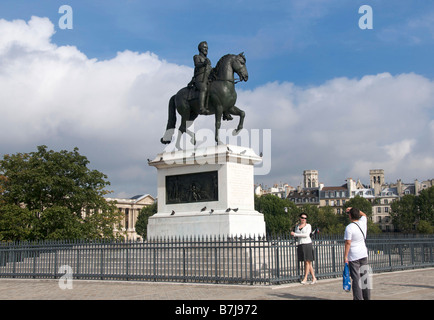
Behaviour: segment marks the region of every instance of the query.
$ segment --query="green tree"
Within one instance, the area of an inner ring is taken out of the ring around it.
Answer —
[[[413,232],[415,229],[415,224],[417,216],[417,200],[416,202],[417,197],[414,195],[408,194],[410,195],[405,195],[398,201],[393,202],[391,205],[391,210],[390,215],[392,219],[392,222],[395,228],[402,232]]]
[[[37,209],[40,213],[47,208],[55,206],[66,207],[76,214],[80,215],[83,208],[96,208],[102,204],[103,196],[110,193],[104,189],[110,184],[107,180],[107,176],[96,170],[91,170],[87,167],[89,162],[85,156],[80,155],[76,147],[72,153],[65,150],[58,152],[48,151],[46,146],[37,146],[38,151],[29,153],[19,153],[12,155],[6,155],[0,162],[0,172],[7,178],[0,180],[1,186],[4,190],[2,197],[6,203],[23,204],[31,211]]]
[[[45,146],[38,146],[36,152],[5,155],[0,162],[0,191],[0,205],[8,204],[18,206],[24,206],[28,211],[33,213],[37,219],[33,227],[36,235],[43,238],[76,238],[113,237],[113,229],[116,222],[119,218],[119,213],[113,203],[108,203],[103,196],[111,192],[105,189],[110,183],[106,180],[107,176],[96,170],[88,169],[89,161],[85,156],[80,155],[77,147],[71,152],[64,150],[57,152],[50,150]],[[92,214],[83,215],[84,211]]]
[[[68,208],[64,207],[54,206],[43,211],[38,222],[37,227],[38,238],[54,240],[67,239],[71,240],[74,239],[79,239],[84,237],[84,231],[79,217],[71,212]]]
[[[416,204],[418,208],[418,220],[423,221],[425,221],[431,224],[431,226],[434,226],[434,187],[430,187],[421,191],[418,197],[417,196]]]
[[[315,226],[320,229],[320,233],[323,234],[335,235],[339,234],[340,235],[344,233],[345,227],[344,223],[341,220],[341,216],[336,215],[333,208],[330,206],[327,206],[318,208],[318,215],[317,222]]]
[[[152,205],[146,206],[141,210],[137,219],[135,227],[136,232],[144,239],[148,238],[147,237],[147,229],[148,221],[149,217],[155,214],[158,210],[158,205],[155,201]]]
[[[420,220],[417,226],[417,232],[419,233],[426,234],[430,234],[434,233],[434,229],[433,225],[429,222],[424,220]]]
[[[3,205],[0,204],[0,241],[16,241],[24,239],[31,240],[36,239],[36,234],[33,228],[35,224],[36,220],[35,215],[26,208],[21,207],[13,204],[9,204]]]
[[[276,196],[270,194],[259,197],[255,196],[255,210],[264,214],[264,218],[266,225],[266,232],[270,234],[285,234],[292,231],[298,220],[298,216],[301,211],[297,208],[293,202],[287,199],[282,199]]]
[[[393,224],[399,231],[406,232],[412,232],[416,231],[422,233],[427,233],[434,228],[434,187],[430,187],[430,188],[422,190],[418,196],[412,195],[405,195],[398,201],[392,203],[390,216],[391,215]]]

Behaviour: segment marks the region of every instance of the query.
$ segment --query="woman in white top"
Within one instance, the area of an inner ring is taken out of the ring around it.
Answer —
[[[316,283],[317,279],[316,279],[312,265],[314,258],[312,243],[310,236],[312,230],[311,225],[307,223],[307,214],[303,212],[300,216],[300,223],[295,227],[295,231],[290,234],[299,239],[299,245],[297,246],[298,260],[300,261],[304,261],[305,276],[301,282],[301,284],[306,284],[309,273],[312,275],[312,280],[311,284]]]

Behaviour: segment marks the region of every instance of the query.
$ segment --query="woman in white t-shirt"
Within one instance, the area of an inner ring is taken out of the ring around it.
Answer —
[[[368,251],[365,243],[367,231],[367,215],[358,209],[349,207],[345,210],[349,215],[351,222],[346,228],[344,238],[345,241],[344,262],[349,264],[350,274],[352,281],[353,300],[370,300],[370,283],[366,282],[370,278],[365,276],[366,272],[369,272],[368,257]],[[364,278],[363,284],[360,279]]]
[[[300,261],[304,261],[305,273],[304,279],[301,282],[301,284],[306,284],[309,273],[312,275],[312,280],[311,284],[316,283],[317,279],[316,279],[312,265],[314,258],[312,243],[310,236],[312,230],[311,225],[307,223],[307,214],[303,212],[300,216],[300,223],[295,227],[295,231],[290,234],[299,239],[299,243],[297,247],[298,259]]]

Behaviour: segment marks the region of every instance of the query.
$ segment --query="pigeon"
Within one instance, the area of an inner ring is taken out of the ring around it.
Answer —
[[[236,212],[238,211],[238,208],[232,209],[235,213]]]
[[[171,215],[174,215],[175,213],[174,209],[173,211],[172,209]]]
[[[206,210],[206,206],[202,208],[201,211],[202,212]]]
[[[227,208],[225,212],[229,212],[231,209],[232,208]]]
[[[245,151],[241,151],[240,154],[241,155],[245,154],[247,150],[243,150]]]
[[[211,215],[214,211],[214,209],[211,209],[210,212]]]
[[[260,157],[263,157],[263,153],[261,151],[260,153]]]

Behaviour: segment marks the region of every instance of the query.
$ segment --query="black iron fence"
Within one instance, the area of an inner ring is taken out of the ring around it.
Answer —
[[[161,239],[153,241],[139,242],[74,241],[0,243],[0,278],[61,278],[67,271],[73,279],[195,282],[215,283],[260,284],[275,284],[298,281],[303,272],[303,264],[297,261],[296,242],[288,236],[257,238],[225,238],[213,237],[177,239]],[[434,266],[433,250],[434,235],[423,237],[388,237],[368,238],[367,243],[369,250],[369,262],[373,272],[390,271]],[[314,239],[314,247],[315,255],[314,268],[317,278],[341,277],[343,267],[344,242],[341,237],[322,237]]]

